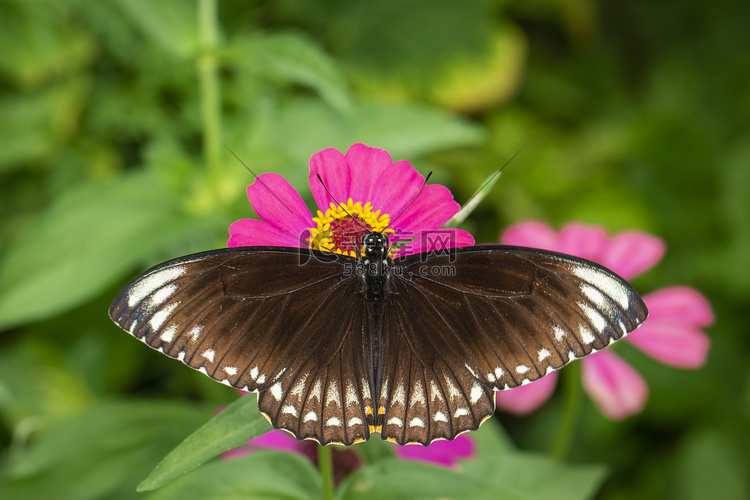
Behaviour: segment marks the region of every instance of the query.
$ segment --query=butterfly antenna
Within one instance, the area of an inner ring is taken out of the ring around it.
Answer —
[[[387,229],[399,219],[403,214],[416,200],[418,196],[419,196],[426,185],[433,172],[431,170],[427,175],[421,186],[418,191],[408,204],[404,207],[400,213],[394,218],[391,221],[387,227],[382,230],[384,231]]]
[[[259,183],[265,187],[279,202],[282,205],[293,215],[293,211],[277,196],[275,192],[268,187],[257,174],[250,169],[242,160],[239,156],[232,151],[229,147],[225,145],[226,149],[251,173]]]
[[[369,233],[371,231],[365,227],[354,217],[346,210],[342,204],[338,202],[338,200],[334,197],[325,184],[321,178],[320,174],[316,174],[318,179],[325,190],[338,206],[361,228]]]

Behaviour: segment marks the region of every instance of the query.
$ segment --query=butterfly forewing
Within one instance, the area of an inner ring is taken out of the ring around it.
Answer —
[[[519,247],[483,246],[457,249],[454,254],[434,257],[412,256],[401,259],[402,272],[394,282],[399,290],[394,301],[409,295],[412,304],[420,303],[421,322],[429,324],[433,337],[440,338],[448,350],[460,358],[466,369],[484,385],[499,390],[516,387],[537,379],[571,361],[601,349],[635,329],[647,317],[647,309],[641,298],[629,284],[610,271],[594,263],[561,254]],[[414,299],[419,293],[425,298],[420,302]],[[414,291],[405,293],[401,289]]]

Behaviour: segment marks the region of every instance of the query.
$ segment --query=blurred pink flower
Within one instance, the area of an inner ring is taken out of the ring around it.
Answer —
[[[714,322],[713,310],[705,297],[695,289],[683,286],[671,286],[643,296],[649,311],[649,317],[639,328],[624,339],[649,356],[666,365],[687,369],[697,369],[705,363],[711,342],[703,330]],[[557,232],[545,223],[537,221],[525,221],[509,227],[501,234],[502,244],[540,248],[585,258],[606,266],[626,279],[631,279],[656,265],[664,255],[665,243],[657,237],[641,231],[624,231],[609,237],[604,228],[577,223],[566,224]],[[582,380],[584,388],[604,415],[618,421],[643,410],[648,396],[648,387],[642,376],[632,367],[609,349],[589,356],[582,360]],[[553,372],[526,386],[497,393],[497,404],[500,409],[516,414],[526,414],[535,410],[551,396],[557,380],[557,373]]]
[[[402,459],[419,461],[438,465],[449,468],[455,466],[459,460],[468,459],[472,458],[475,453],[475,447],[472,438],[466,435],[460,435],[451,441],[443,440],[435,441],[427,446],[419,444],[410,444],[402,446],[394,445],[395,455]]]
[[[318,208],[316,217],[311,214],[299,193],[280,175],[269,173],[260,175],[247,189],[248,198],[260,219],[242,219],[230,225],[228,246],[285,246],[311,248],[356,256],[352,242],[360,242],[362,236],[371,231],[383,231],[388,233],[391,244],[407,239],[417,238],[399,248],[398,253],[404,255],[442,248],[473,245],[474,239],[468,232],[456,229],[440,229],[459,209],[459,205],[446,187],[434,184],[423,186],[424,178],[405,160],[394,162],[386,151],[361,144],[353,144],[345,155],[332,148],[313,154],[309,164],[309,185]],[[322,184],[345,208],[336,205]],[[429,232],[439,229],[432,238]]]

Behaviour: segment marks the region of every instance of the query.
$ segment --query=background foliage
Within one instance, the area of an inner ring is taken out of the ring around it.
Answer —
[[[363,452],[370,465],[338,491],[343,499],[416,494],[402,484],[426,488],[424,495],[473,493],[476,497],[545,498],[742,498],[750,497],[750,341],[750,58],[750,4],[744,1],[698,2],[515,0],[337,0],[221,1],[214,17],[210,1],[166,0],[0,0],[0,447],[0,498],[136,498],[135,487],[169,451],[210,417],[218,406],[236,400],[235,393],[137,343],[109,322],[105,311],[115,294],[133,275],[167,258],[225,245],[229,223],[252,214],[243,190],[253,179],[222,147],[227,144],[256,172],[279,172],[304,194],[310,154],[328,146],[345,150],[354,141],[382,147],[449,186],[459,201],[465,200],[483,179],[522,147],[493,193],[464,225],[481,241],[495,241],[503,225],[531,217],[559,225],[572,219],[601,224],[613,231],[636,227],[661,235],[670,247],[664,262],[634,283],[641,292],[677,283],[697,287],[708,296],[717,313],[708,365],[694,373],[666,368],[621,345],[617,349],[648,378],[651,395],[645,412],[622,423],[609,422],[586,403],[568,459],[562,464],[547,457],[564,410],[559,396],[530,418],[501,417],[476,434],[481,453],[461,471],[438,476],[426,465],[395,465],[376,449]],[[294,497],[316,496],[320,480],[312,466],[298,457],[269,453],[205,466],[154,492],[155,498],[170,498],[201,490]]]

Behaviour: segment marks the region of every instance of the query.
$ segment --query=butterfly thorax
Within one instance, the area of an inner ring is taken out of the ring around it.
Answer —
[[[366,299],[369,302],[380,302],[385,299],[389,270],[392,265],[392,261],[388,255],[389,247],[388,237],[382,233],[377,233],[373,232],[366,235],[363,239],[363,254],[359,261],[363,278],[364,278]]]

